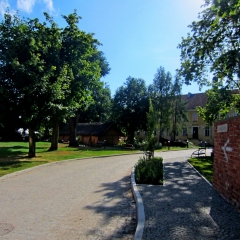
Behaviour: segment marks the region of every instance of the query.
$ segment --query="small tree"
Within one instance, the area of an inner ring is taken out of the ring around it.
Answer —
[[[159,67],[156,74],[155,75],[153,80],[153,84],[150,85],[148,90],[149,94],[152,99],[154,106],[154,108],[157,112],[159,116],[158,115],[158,120],[160,129],[159,142],[161,139],[161,135],[164,131],[166,129],[170,127],[170,119],[169,117],[171,113],[171,104],[172,98],[171,93],[173,85],[172,82],[172,77],[170,73],[171,72],[165,72],[165,70],[163,67]]]
[[[154,151],[156,140],[154,136],[154,132],[156,127],[157,119],[156,114],[153,107],[152,101],[153,100],[149,99],[149,111],[150,112],[146,113],[147,123],[146,142],[144,149],[145,153],[149,158],[154,157]]]

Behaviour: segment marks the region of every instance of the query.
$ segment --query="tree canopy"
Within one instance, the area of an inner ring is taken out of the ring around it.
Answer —
[[[205,5],[206,9],[199,14],[199,21],[195,21],[189,26],[191,31],[185,39],[184,37],[178,47],[181,49],[181,68],[178,70],[186,84],[190,84],[192,81],[196,81],[201,86],[209,84],[209,73],[212,73],[219,81],[225,81],[225,84],[232,88],[240,89],[240,40],[240,0],[205,0]]]
[[[146,113],[148,110],[148,97],[146,85],[144,79],[134,78],[129,76],[123,86],[117,89],[113,99],[112,118],[121,129],[125,132],[128,137],[129,142],[133,143],[134,139],[134,132],[140,129],[146,129]]]
[[[37,19],[21,19],[18,14],[13,16],[9,13],[6,13],[3,20],[0,24],[0,84],[1,102],[0,107],[6,115],[21,123],[24,127],[29,128],[29,157],[35,157],[34,131],[37,131],[41,126],[48,119],[53,129],[52,142],[52,150],[57,149],[58,131],[59,121],[71,116],[77,111],[82,108],[90,105],[92,101],[92,91],[95,85],[99,84],[100,77],[106,75],[110,69],[103,53],[98,50],[99,42],[90,34],[80,30],[78,26],[78,22],[80,18],[74,10],[74,13],[62,17],[67,21],[67,27],[60,29],[50,16],[45,13],[46,21],[42,23]],[[1,125],[6,124],[6,120],[0,118]]]
[[[166,72],[163,67],[159,67],[155,75],[153,80],[153,84],[150,85],[148,89],[150,98],[151,98],[154,106],[154,108],[158,115],[158,124],[160,128],[159,142],[162,134],[166,129],[169,129],[169,133],[174,140],[176,135],[176,134],[181,127],[183,126],[180,124],[183,117],[184,118],[186,110],[186,107],[181,98],[181,89],[182,85],[178,76],[176,76],[174,82],[170,72]]]

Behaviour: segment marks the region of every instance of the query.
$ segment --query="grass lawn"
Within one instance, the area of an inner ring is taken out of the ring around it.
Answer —
[[[191,165],[197,170],[211,183],[212,183],[213,179],[213,157],[207,156],[205,157],[191,158],[188,160]]]
[[[118,154],[134,153],[138,152],[134,150],[122,149],[114,149],[92,148],[72,148],[68,147],[68,145],[60,143],[58,151],[53,151],[49,152],[48,150],[50,146],[50,142],[36,142],[36,158],[27,158],[28,150],[28,142],[0,142],[0,177],[7,174],[42,164],[70,159],[101,156],[111,155]]]
[[[36,142],[36,158],[27,158],[28,150],[28,142],[0,142],[0,177],[7,174],[28,168],[39,165],[47,163],[71,159],[90,157],[105,156],[117,154],[132,154],[140,151],[139,150],[123,149],[110,149],[81,147],[77,148],[71,148],[66,144],[59,143],[58,151],[53,151],[49,152],[48,150],[50,146],[50,142]],[[170,150],[181,150],[186,148],[175,147],[171,147]],[[168,151],[168,148],[164,148],[156,151]]]

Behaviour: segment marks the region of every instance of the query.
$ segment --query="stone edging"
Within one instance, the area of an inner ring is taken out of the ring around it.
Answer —
[[[144,228],[145,220],[145,216],[143,202],[140,194],[137,188],[137,186],[135,180],[135,168],[133,168],[131,174],[131,186],[134,197],[136,203],[137,213],[137,226],[136,231],[134,236],[134,240],[141,240],[142,238]]]

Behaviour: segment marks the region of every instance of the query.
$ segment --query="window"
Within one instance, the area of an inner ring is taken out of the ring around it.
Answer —
[[[209,128],[209,127],[205,127],[205,136],[209,136],[209,131],[210,133]]]
[[[187,128],[183,128],[183,136],[187,136]]]
[[[198,112],[197,114],[196,112],[192,114],[192,120],[193,122],[197,122],[198,120]]]

